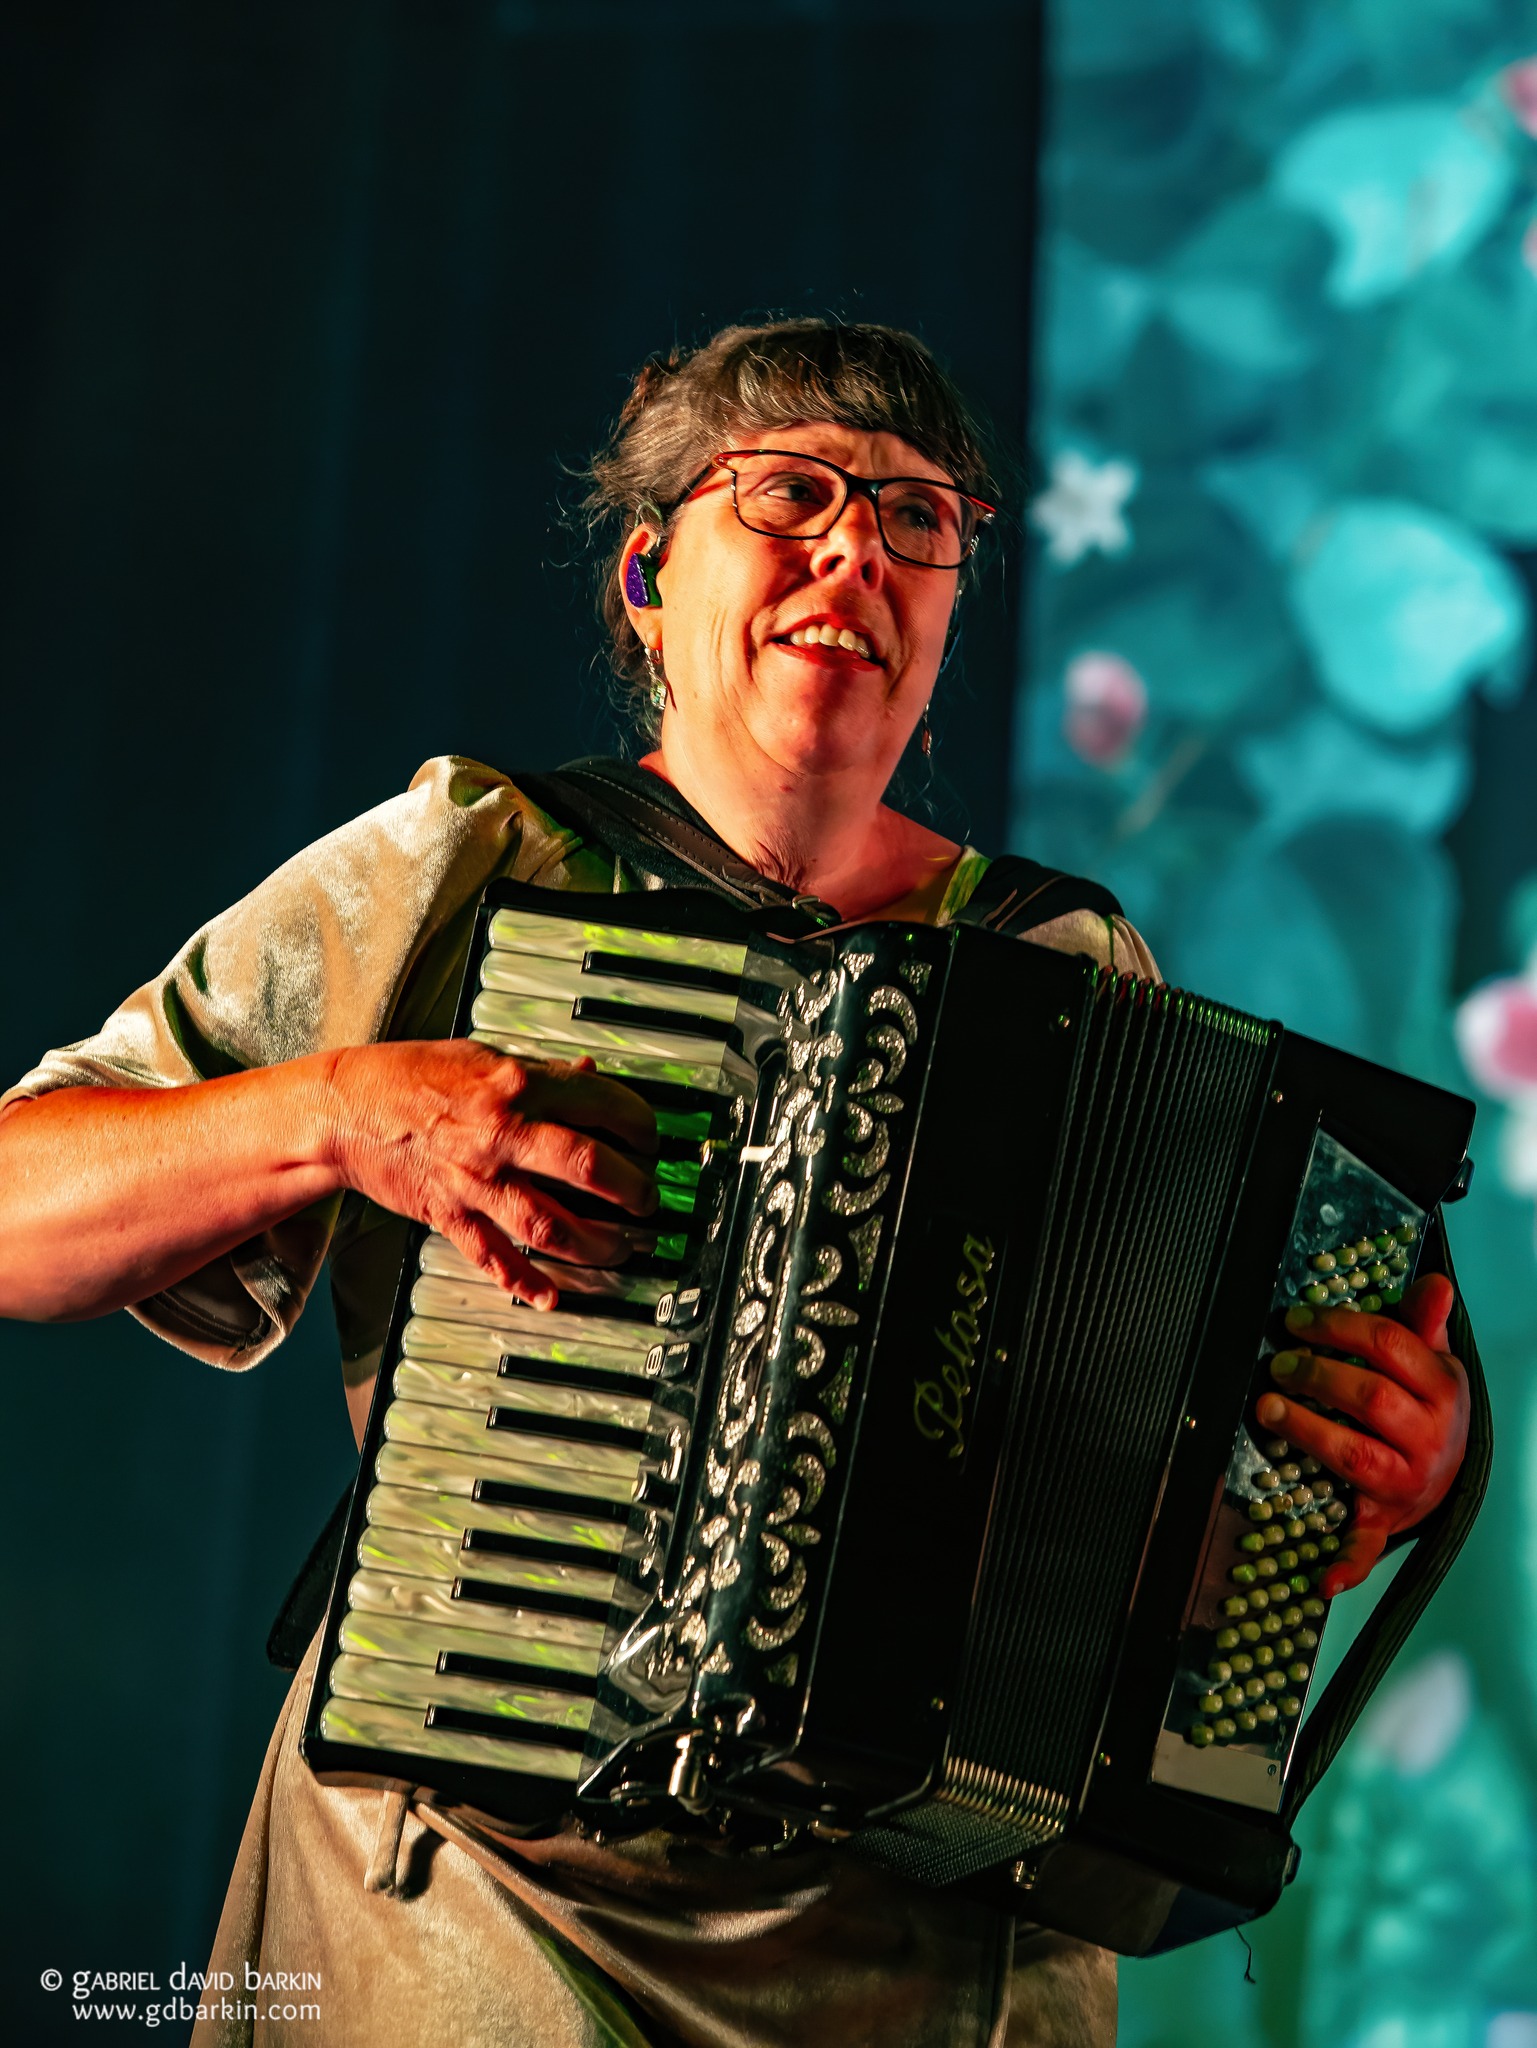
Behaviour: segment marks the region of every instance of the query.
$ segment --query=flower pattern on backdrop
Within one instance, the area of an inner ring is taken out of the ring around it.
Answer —
[[[1145,724],[1148,704],[1146,684],[1135,668],[1115,654],[1090,651],[1069,662],[1064,683],[1065,706],[1064,735],[1075,753],[1085,761],[1108,767],[1124,758]]]
[[[1129,547],[1131,536],[1123,511],[1136,489],[1137,473],[1132,465],[1114,460],[1096,466],[1076,451],[1061,453],[1053,464],[1051,487],[1036,498],[1030,508],[1030,523],[1046,536],[1050,560],[1068,568],[1094,549],[1113,556]]]
[[[1537,38],[1529,0],[1058,0],[1049,38],[1036,442],[1053,457],[1027,518],[1038,544],[1019,712],[1013,845],[1114,888],[1172,979],[1481,1099],[1475,1187],[1452,1223],[1461,1281],[1473,1301],[1495,1397],[1527,1507],[1492,1506],[1427,1625],[1465,1647],[1411,1670],[1302,1816],[1303,1882],[1254,1935],[1259,1992],[1245,1988],[1236,1944],[1210,1943],[1122,1973],[1121,2048],[1183,2045],[1194,2010],[1260,2048],[1297,2048],[1324,2028],[1338,2048],[1493,2048],[1537,2012],[1537,1945],[1514,1936],[1533,1903],[1531,1744],[1503,1731],[1537,1711],[1537,1659],[1512,1647],[1537,1635],[1537,917],[1537,898],[1497,977],[1457,1004],[1452,968],[1460,883],[1443,837],[1474,801],[1471,708],[1513,704],[1532,664],[1531,579],[1512,558],[1537,550]],[[1459,1732],[1428,1764],[1398,1731],[1417,1720]]]
[[[1523,976],[1497,978],[1474,990],[1456,1011],[1457,1044],[1468,1073],[1480,1091],[1509,1107],[1500,1145],[1500,1162],[1507,1184],[1517,1192],[1537,1198],[1537,955],[1535,951]]]

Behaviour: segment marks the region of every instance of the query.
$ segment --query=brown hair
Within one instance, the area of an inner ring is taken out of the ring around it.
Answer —
[[[661,722],[649,702],[644,652],[624,607],[619,558],[644,504],[669,515],[711,456],[746,428],[761,431],[815,420],[899,436],[949,473],[962,488],[984,497],[994,496],[987,432],[925,344],[906,331],[874,324],[805,318],[723,329],[702,345],[649,359],[639,372],[608,442],[589,465],[591,488],[582,506],[600,557],[599,611],[608,633],[610,658],[627,714],[652,743]]]

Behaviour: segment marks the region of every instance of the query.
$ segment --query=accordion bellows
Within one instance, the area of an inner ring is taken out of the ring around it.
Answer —
[[[1308,1695],[1325,1616],[1314,1586],[1349,1512],[1344,1490],[1257,1430],[1252,1411],[1289,1302],[1326,1283],[1362,1306],[1389,1307],[1440,1240],[1439,1205],[1464,1171],[1469,1105],[1217,1004],[981,931],[878,923],[789,943],[693,891],[587,899],[493,884],[473,943],[459,1027],[524,1058],[590,1054],[654,1104],[664,1205],[656,1248],[613,1272],[568,1272],[553,1315],[521,1309],[438,1239],[417,1232],[402,1280],[303,1741],[322,1775],[405,1783],[512,1824],[810,1826],[916,1881],[991,1888],[1038,1921],[1146,1953],[1266,1910],[1295,1865],[1288,1822],[1344,1722]]]

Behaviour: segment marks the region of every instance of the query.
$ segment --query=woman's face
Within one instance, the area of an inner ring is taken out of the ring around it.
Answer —
[[[886,554],[871,502],[851,495],[832,531],[816,540],[768,536],[744,528],[733,510],[730,474],[716,470],[676,516],[657,578],[661,609],[630,612],[644,640],[661,651],[672,697],[664,715],[664,753],[680,743],[691,753],[722,746],[792,775],[868,775],[878,795],[888,780],[933,691],[956,593],[958,572],[903,563]],[[813,423],[738,433],[736,446],[766,446],[821,456],[862,477],[915,476],[954,481],[897,435]],[[803,641],[806,627],[861,635],[867,651]]]

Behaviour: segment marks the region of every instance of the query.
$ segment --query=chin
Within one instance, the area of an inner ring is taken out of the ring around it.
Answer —
[[[853,692],[846,688],[808,688],[803,674],[795,691],[779,698],[760,699],[754,735],[762,751],[789,771],[805,774],[879,773],[883,748],[872,745],[885,723],[881,704],[866,691]]]
[[[853,722],[839,719],[830,725],[798,722],[779,726],[759,742],[765,752],[788,771],[804,775],[867,774],[883,786],[891,771],[883,767],[883,759],[870,748],[868,730],[839,730]]]

